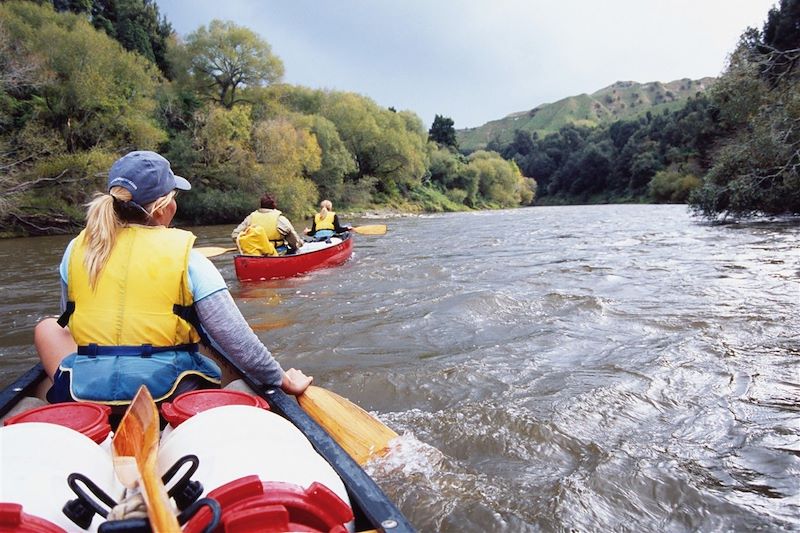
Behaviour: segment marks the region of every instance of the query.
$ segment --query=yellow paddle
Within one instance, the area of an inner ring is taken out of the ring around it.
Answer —
[[[171,506],[166,489],[157,471],[157,457],[159,438],[159,415],[155,404],[146,386],[142,385],[121,421],[112,442],[115,473],[122,484],[129,488],[140,482],[147,509],[148,517],[153,531],[161,533],[180,533],[181,529]]]
[[[345,398],[325,389],[312,385],[301,395],[296,398],[304,411],[330,434],[333,438],[361,467],[374,457],[383,456],[388,450],[388,442],[399,435],[360,407]]]
[[[366,235],[382,235],[386,234],[387,230],[387,226],[383,224],[377,224],[375,225],[367,225],[352,227],[350,230],[356,233]]]
[[[235,247],[229,248],[209,246],[210,247],[197,247],[193,249],[199,252],[206,257],[210,258],[213,257],[237,250]]]

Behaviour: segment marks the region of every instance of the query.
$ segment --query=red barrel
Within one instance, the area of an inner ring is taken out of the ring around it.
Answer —
[[[164,419],[174,428],[196,414],[213,408],[231,405],[243,405],[257,407],[269,410],[268,403],[262,398],[245,392],[225,389],[207,389],[187,392],[176,397],[172,403],[162,403],[161,408],[161,413]]]
[[[26,411],[9,418],[5,421],[4,425],[32,422],[49,423],[63,426],[80,432],[99,444],[106,440],[110,433],[111,429],[109,417],[111,410],[109,406],[85,402],[69,402],[47,405]]]
[[[22,505],[14,503],[0,503],[0,531],[12,533],[66,533],[65,530],[49,521],[35,516],[24,513]]]
[[[353,510],[332,491],[322,484],[314,482],[306,489],[290,483],[261,481],[258,476],[246,476],[226,484],[210,492],[207,496],[217,501],[222,509],[221,523],[214,533],[281,532],[312,532],[347,533],[346,524],[354,519]],[[202,508],[184,527],[184,533],[199,533],[205,529],[211,518],[211,512],[206,508]]]

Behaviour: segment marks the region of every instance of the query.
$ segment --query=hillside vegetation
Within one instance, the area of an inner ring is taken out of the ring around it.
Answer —
[[[712,83],[680,82],[671,93],[711,87],[687,96],[683,102],[654,98],[661,110],[653,108],[610,123],[594,125],[595,115],[586,111],[602,109],[584,96],[565,100],[563,108],[579,123],[570,123],[549,134],[517,127],[508,139],[496,134],[485,147],[517,163],[523,174],[537,182],[537,204],[620,202],[689,202],[697,213],[713,220],[769,215],[800,214],[800,103],[800,0],[781,0],[780,7],[771,9],[761,30],[749,28],[742,35],[722,75]],[[618,113],[631,109],[631,100],[641,101],[644,94],[658,94],[658,89],[642,91],[640,85],[616,84],[599,92],[609,105],[616,104]]]
[[[640,83],[629,81],[620,81],[593,93],[568,97],[553,103],[542,104],[528,111],[513,113],[501,119],[491,121],[479,127],[456,130],[458,144],[463,151],[468,152],[486,148],[490,143],[503,144],[511,142],[517,130],[542,136],[555,132],[567,125],[592,127],[609,124],[615,121],[633,119],[645,115],[648,111],[652,114],[659,114],[666,110],[676,110],[683,106],[687,100],[705,91],[714,84],[715,78],[706,77],[699,80],[683,79],[665,83],[658,82]]]
[[[452,121],[443,120],[429,133],[415,112],[381,107],[368,97],[348,92],[320,90],[282,83],[284,66],[267,41],[247,28],[216,19],[180,39],[158,12],[154,0],[81,0],[23,1],[0,2],[0,235],[72,233],[84,223],[84,205],[95,191],[104,192],[106,171],[118,156],[135,149],[155,150],[167,156],[176,172],[191,179],[193,190],[181,195],[177,217],[182,223],[236,223],[258,206],[257,199],[267,190],[277,197],[279,207],[295,220],[313,212],[321,198],[331,199],[339,210],[389,207],[422,212],[531,205],[536,183],[522,176],[517,165],[501,158],[497,153],[479,152],[467,157],[455,150]]]

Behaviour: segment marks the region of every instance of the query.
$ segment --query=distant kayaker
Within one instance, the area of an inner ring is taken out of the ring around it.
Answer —
[[[159,402],[191,389],[219,387],[221,377],[218,365],[197,352],[202,329],[248,373],[266,385],[279,386],[287,393],[300,394],[313,380],[295,368],[285,372],[243,318],[218,270],[207,258],[191,249],[196,237],[190,232],[168,227],[176,213],[176,192],[192,188],[187,180],[174,174],[167,159],[151,151],[134,151],[115,161],[108,175],[108,193],[97,193],[88,206],[86,227],[67,247],[60,266],[62,286],[62,314],[59,319],[47,318],[36,326],[33,339],[45,370],[54,383],[46,395],[50,402],[87,401],[123,406],[130,402],[141,384],[146,384],[154,398]]]
[[[320,204],[320,211],[313,216],[311,228],[305,228],[304,233],[319,241],[323,241],[336,234],[343,233],[352,229],[350,225],[344,226],[341,225],[337,214],[333,210],[332,202],[328,200],[323,200]]]
[[[296,252],[303,244],[291,223],[277,208],[276,200],[272,194],[266,193],[260,199],[260,208],[250,214],[233,230],[231,237],[237,244],[241,253],[245,255],[279,255]]]

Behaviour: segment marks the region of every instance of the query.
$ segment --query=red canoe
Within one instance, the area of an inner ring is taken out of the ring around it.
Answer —
[[[297,254],[278,256],[251,256],[237,255],[234,259],[234,264],[237,277],[239,281],[253,281],[286,278],[294,276],[317,269],[336,266],[346,261],[352,255],[353,243],[351,234],[346,234],[344,239],[333,238],[331,244],[321,243],[306,243]]]

